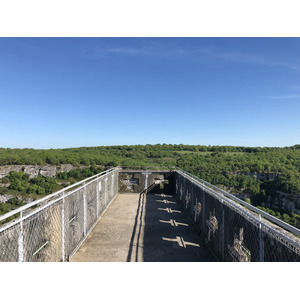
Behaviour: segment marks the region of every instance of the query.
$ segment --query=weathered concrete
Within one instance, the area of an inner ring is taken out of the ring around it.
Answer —
[[[150,170],[119,170],[119,193],[142,193],[145,189],[147,183],[147,188],[153,193],[160,193],[164,192],[166,194],[171,194],[175,192],[175,185],[172,191],[172,184],[169,182],[175,183],[175,180],[173,178],[175,174],[173,172],[160,170],[154,170],[148,169]],[[147,180],[146,177],[146,172],[147,174]]]
[[[185,214],[180,208],[172,196],[155,194],[119,194],[104,214],[96,226],[72,258],[71,261],[76,262],[118,262],[134,261],[143,262],[192,261],[215,261],[215,259],[203,245],[199,235],[190,224]]]

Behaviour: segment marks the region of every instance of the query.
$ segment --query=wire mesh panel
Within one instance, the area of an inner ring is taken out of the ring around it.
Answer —
[[[264,257],[264,261],[268,261],[270,262],[274,261],[279,262],[300,262],[300,250],[298,246],[295,246],[295,244],[289,241],[280,234],[266,228],[263,228],[263,243]]]
[[[300,261],[300,246],[299,239],[292,234],[268,221],[261,219],[259,215],[228,199],[222,194],[220,190],[216,191],[203,185],[196,180],[181,172],[177,172],[176,176],[175,189],[178,201],[181,201],[186,211],[192,218],[195,224],[207,240],[208,243],[220,260],[225,261],[239,261],[246,262],[250,261],[254,262],[261,261]]]
[[[200,230],[202,233],[204,230],[204,213],[203,215],[204,209],[204,191],[199,186],[195,185],[194,184],[193,193],[193,220],[196,225]]]
[[[112,177],[116,176],[112,173],[111,173],[107,175],[107,196],[106,207],[109,204],[113,197],[113,189],[114,183],[113,179],[115,179]]]
[[[116,170],[112,173],[114,174],[113,181],[113,199],[118,193],[118,171]]]
[[[106,188],[107,186],[106,195],[106,207],[109,204],[112,198],[112,189],[113,185],[111,179],[112,181],[112,174],[108,174],[106,177]]]
[[[23,243],[20,239],[20,224],[16,224],[8,229],[1,232],[0,233],[0,262],[15,262],[19,261],[19,251],[20,243]]]
[[[75,184],[58,192],[52,194],[15,210],[1,217],[0,222],[0,262],[13,261],[67,261],[80,245],[86,235],[99,218],[112,199],[118,194],[118,169],[104,171],[104,172]],[[12,219],[11,223],[7,222]]]
[[[223,234],[222,236],[223,228],[223,224],[222,203],[216,199],[211,195],[205,191],[205,200],[204,223],[204,228],[203,232],[207,238],[208,242],[216,254],[220,257],[222,256],[222,250]]]
[[[184,185],[184,177],[177,173],[176,180],[176,189],[177,197],[179,201],[183,201]]]
[[[174,177],[175,179],[175,193],[177,196],[177,200],[179,197],[178,198],[179,192],[179,179],[181,176],[176,172]]]
[[[106,208],[109,202],[109,195],[108,191],[109,187],[108,178],[106,175],[104,178],[104,188],[103,193],[104,207]]]
[[[99,199],[98,208],[98,216],[100,216],[104,211],[106,207],[105,202],[105,179],[106,178],[103,177],[99,178],[97,182],[98,182],[98,195]]]
[[[204,204],[205,197],[203,189],[197,185],[193,183],[177,172],[175,178],[175,190],[178,201],[182,202],[183,206],[188,214],[193,220],[197,227],[201,232],[204,230],[204,212],[205,202]]]
[[[192,200],[193,184],[188,180],[184,179],[184,194],[183,198],[184,208],[188,214],[188,215],[192,216],[192,209],[193,205]]]
[[[88,184],[85,189],[86,204],[86,208],[87,228],[87,232],[97,220],[97,181],[95,181]]]
[[[241,214],[241,211],[234,208],[230,206],[224,205],[224,222],[225,226],[224,233],[224,261],[240,261],[245,262],[254,261],[260,261],[260,253],[259,230],[258,223],[253,219],[245,215]]]
[[[34,262],[37,261],[60,261],[62,257],[62,202],[58,201],[32,215],[26,217],[23,221],[24,250],[24,261]]]
[[[72,194],[68,195],[64,200],[65,206],[65,249],[66,258],[70,256],[84,237],[84,201],[83,197],[84,191],[81,189]]]

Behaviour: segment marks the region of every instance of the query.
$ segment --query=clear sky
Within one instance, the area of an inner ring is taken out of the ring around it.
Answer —
[[[289,146],[300,143],[300,38],[0,38],[0,88],[1,116],[0,147],[17,148],[61,148],[87,146],[146,144],[166,143],[171,144],[228,145],[255,146]]]

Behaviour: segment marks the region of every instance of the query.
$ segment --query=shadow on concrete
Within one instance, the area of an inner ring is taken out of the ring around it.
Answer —
[[[139,243],[141,236],[142,229],[141,227],[143,223],[142,217],[144,214],[144,210],[146,194],[145,192],[142,192],[139,196],[138,206],[133,229],[129,247],[127,258],[126,262],[134,261],[138,261],[138,253]],[[133,249],[135,246],[135,258],[131,257],[133,256]],[[134,243],[135,239],[136,236],[137,243]]]
[[[162,262],[211,262],[216,260],[207,249],[202,241],[200,236],[193,227],[190,221],[181,206],[176,200],[174,196],[163,192],[167,191],[170,192],[170,187],[154,184],[141,193],[139,197],[139,201],[128,252],[127,261]]]

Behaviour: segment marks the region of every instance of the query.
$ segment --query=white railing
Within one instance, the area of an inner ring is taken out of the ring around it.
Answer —
[[[0,222],[4,223],[0,228],[0,261],[65,261],[70,259],[92,229],[111,202],[118,193],[118,168],[113,168],[76,183],[57,192],[23,206],[10,212],[0,216]]]
[[[246,202],[227,192],[207,182],[188,172],[182,169],[178,168],[175,170],[179,170],[193,179],[203,184],[208,188],[213,191],[218,191],[222,195],[226,197],[226,200],[228,198],[238,203],[261,216],[275,224],[276,224],[290,232],[291,232],[296,235],[300,236],[300,229],[297,228],[275,217],[256,207]]]
[[[233,257],[241,259],[259,261],[269,260],[280,261],[294,261],[300,257],[300,247],[299,240],[300,230],[278,219],[197,177],[181,169],[172,167],[147,166],[143,167],[122,167],[110,169],[74,184],[57,192],[23,206],[0,217],[0,261],[68,261],[77,250],[112,201],[118,193],[118,178],[119,172],[139,170],[173,170],[176,174],[176,194],[183,204],[187,212],[193,219],[196,225],[209,240],[222,260],[229,260]],[[288,255],[294,258],[289,260]]]
[[[300,261],[300,239],[295,235],[300,233],[300,230],[252,206],[245,202],[181,169],[177,169],[176,186],[176,193],[184,208],[188,214],[192,217],[195,224],[216,254],[223,261]]]

